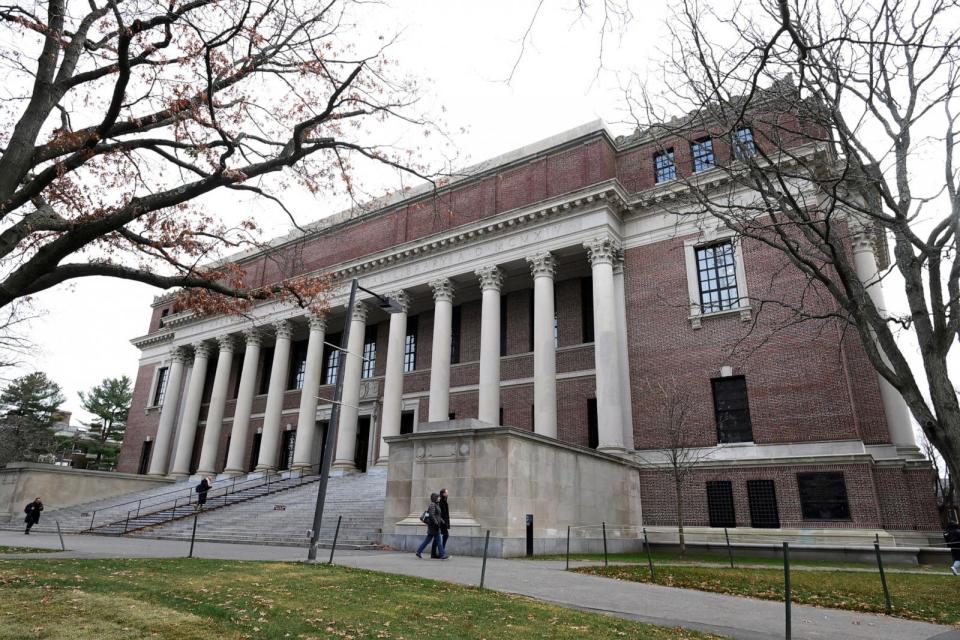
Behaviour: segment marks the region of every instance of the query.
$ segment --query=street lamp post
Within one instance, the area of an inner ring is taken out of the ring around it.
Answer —
[[[329,423],[323,443],[318,491],[308,554],[308,561],[316,560],[318,542],[324,508],[330,470],[336,447],[344,380],[344,369],[348,348],[353,311],[358,289],[371,295],[377,300],[380,307],[389,313],[401,312],[402,308],[389,298],[375,293],[360,286],[357,279],[353,277],[346,312],[346,322],[342,335],[339,350],[341,354],[337,364],[337,376]]]

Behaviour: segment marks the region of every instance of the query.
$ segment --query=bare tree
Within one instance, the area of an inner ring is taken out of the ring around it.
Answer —
[[[723,15],[694,0],[680,0],[669,23],[671,48],[664,62],[664,94],[635,96],[629,103],[642,130],[636,135],[665,151],[711,137],[713,148],[694,171],[693,162],[677,163],[677,189],[670,188],[670,208],[681,215],[716,221],[748,242],[774,249],[787,265],[805,279],[799,289],[771,296],[749,294],[752,307],[782,319],[782,325],[816,322],[856,331],[881,381],[902,398],[955,477],[960,473],[960,406],[947,361],[960,336],[960,262],[956,253],[960,226],[960,176],[957,172],[957,104],[960,74],[960,8],[953,2],[811,3],[792,0],[739,3]],[[895,272],[901,279],[910,311],[897,315],[886,307],[878,287]],[[913,371],[900,337],[915,339],[923,363],[923,373]]]
[[[197,200],[220,189],[247,193],[272,202],[296,222],[280,196],[294,188],[328,196],[335,192],[357,195],[353,163],[362,158],[425,177],[409,154],[391,146],[399,127],[434,129],[416,110],[419,87],[386,56],[390,39],[364,29],[355,12],[370,10],[365,2],[349,0],[200,0],[157,2],[42,0],[34,4],[0,5],[0,61],[5,85],[0,122],[0,309],[71,279],[95,275],[125,278],[164,288],[188,287],[245,300],[287,296],[299,303],[324,290],[324,283],[303,278],[290,282],[283,272],[275,281],[262,282],[232,261],[213,269],[202,266],[244,247],[258,246],[253,220],[226,224]],[[210,297],[201,296],[192,303],[210,305]]]
[[[948,468],[944,467],[942,459],[936,449],[926,437],[922,437],[919,444],[924,455],[930,462],[934,473],[934,484],[932,488],[935,493],[939,512],[942,520],[957,520],[957,498],[954,481]]]
[[[695,404],[692,399],[690,389],[674,380],[646,380],[641,384],[646,390],[645,394],[650,400],[649,409],[662,420],[659,426],[663,434],[665,446],[661,451],[641,453],[640,457],[647,463],[668,469],[674,485],[680,555],[686,559],[686,550],[684,526],[684,495],[686,483],[697,467],[714,453],[715,449],[701,446],[699,433],[693,419]]]

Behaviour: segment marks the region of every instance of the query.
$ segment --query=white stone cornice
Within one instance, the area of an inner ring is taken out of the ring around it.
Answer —
[[[479,278],[481,291],[491,289],[498,291],[502,289],[504,278],[503,270],[496,266],[488,266],[476,270],[475,275]]]
[[[440,278],[430,282],[429,284],[433,292],[434,299],[436,302],[443,301],[452,302],[454,297],[454,288],[453,284],[449,278]]]
[[[276,339],[288,339],[292,338],[293,332],[293,327],[291,323],[286,320],[279,320],[273,323]]]
[[[352,316],[352,321],[366,323],[369,311],[369,304],[364,301],[356,301],[354,305]]]
[[[396,290],[388,293],[386,297],[395,303],[402,309],[403,313],[408,313],[410,302],[410,295],[404,290]]]
[[[589,259],[592,265],[601,264],[609,264],[614,265],[622,253],[622,249],[620,243],[608,236],[601,236],[583,244],[587,250]]]
[[[321,331],[325,332],[326,330],[327,319],[325,315],[309,314],[308,317],[308,323],[310,331]]]
[[[531,270],[531,274],[534,278],[543,277],[553,278],[555,274],[555,260],[553,256],[550,252],[539,252],[526,258]]]
[[[217,340],[220,353],[232,353],[235,349],[236,343],[232,335],[228,334],[225,334],[218,337]]]
[[[150,334],[131,339],[130,343],[137,348],[141,350],[167,342],[173,341],[174,334],[171,330],[166,332]]]

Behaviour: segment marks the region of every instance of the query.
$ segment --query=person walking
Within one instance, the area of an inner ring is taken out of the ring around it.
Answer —
[[[203,477],[200,483],[196,486],[197,498],[195,509],[202,509],[204,506],[207,499],[207,494],[212,485],[209,477]]]
[[[438,501],[440,495],[436,493],[432,493],[430,497],[430,501],[424,520],[428,527],[428,531],[427,535],[420,545],[416,552],[417,558],[422,558],[422,553],[427,546],[434,540],[438,540],[439,559],[445,559],[448,557],[445,552],[440,534],[440,530],[441,525],[445,524],[440,512]]]
[[[951,551],[951,555],[953,562],[949,570],[955,575],[958,575],[958,570],[960,570],[960,525],[956,522],[949,522],[943,536],[946,542]]]
[[[38,496],[35,500],[27,504],[24,510],[26,516],[24,520],[26,526],[25,531],[25,535],[29,535],[32,527],[39,522],[40,514],[44,508],[41,500]]]
[[[438,542],[440,542],[445,553],[449,537],[449,530],[451,521],[449,516],[448,491],[444,487],[439,494],[438,506],[443,523],[440,527],[440,534],[434,540],[431,547],[431,558],[440,558],[442,554],[437,552]]]

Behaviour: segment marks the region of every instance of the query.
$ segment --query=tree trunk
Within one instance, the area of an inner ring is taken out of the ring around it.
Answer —
[[[682,559],[686,559],[686,551],[684,530],[683,505],[682,482],[678,480],[676,483],[677,509],[677,518],[680,558]]]

